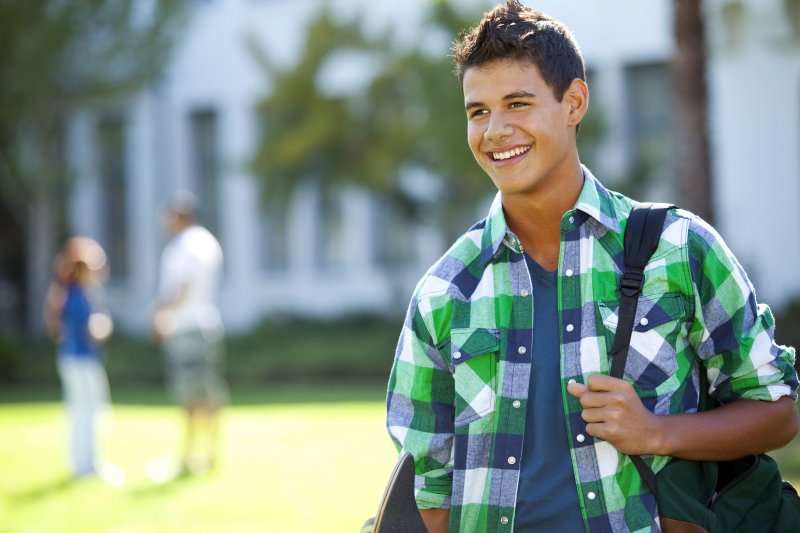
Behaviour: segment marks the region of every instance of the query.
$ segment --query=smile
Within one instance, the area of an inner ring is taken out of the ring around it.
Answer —
[[[520,155],[530,150],[531,146],[519,146],[507,151],[501,152],[490,152],[492,159],[496,161],[509,159],[514,156]]]

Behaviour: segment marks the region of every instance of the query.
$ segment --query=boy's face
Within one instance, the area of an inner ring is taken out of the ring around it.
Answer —
[[[503,59],[468,68],[462,81],[468,124],[468,143],[476,160],[504,196],[539,192],[552,185],[558,186],[558,178],[576,161],[574,100],[569,97],[572,85],[559,103],[534,64],[530,62],[510,59]]]

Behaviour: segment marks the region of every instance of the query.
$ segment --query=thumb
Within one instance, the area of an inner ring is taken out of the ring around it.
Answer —
[[[581,398],[584,393],[589,389],[585,384],[581,384],[576,382],[571,382],[573,383],[568,383],[567,387],[567,391],[573,396],[577,398]]]

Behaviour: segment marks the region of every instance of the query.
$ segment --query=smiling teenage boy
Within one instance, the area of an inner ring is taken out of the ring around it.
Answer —
[[[575,137],[590,100],[580,51],[568,30],[558,22],[513,0],[485,14],[481,22],[453,45],[466,108],[468,143],[476,160],[499,190],[488,216],[466,232],[420,281],[412,297],[389,382],[387,426],[397,448],[414,456],[416,463],[416,500],[429,531],[581,531],[659,531],[660,525],[653,496],[639,480],[627,454],[641,454],[657,473],[672,457],[702,460],[730,459],[780,448],[797,434],[795,351],[773,343],[773,319],[768,307],[756,303],[754,291],[742,269],[714,229],[691,213],[675,208],[668,214],[659,246],[647,268],[623,380],[609,377],[609,349],[616,327],[624,229],[634,201],[606,189],[579,161]],[[697,414],[700,372],[707,375],[710,395],[723,406]]]

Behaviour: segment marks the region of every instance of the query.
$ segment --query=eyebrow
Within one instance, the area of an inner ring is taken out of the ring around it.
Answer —
[[[534,98],[537,96],[535,94],[524,90],[520,90],[508,94],[502,97],[502,100],[511,100],[519,98]],[[465,110],[469,110],[476,107],[481,107],[485,105],[481,102],[470,102],[465,105]]]

